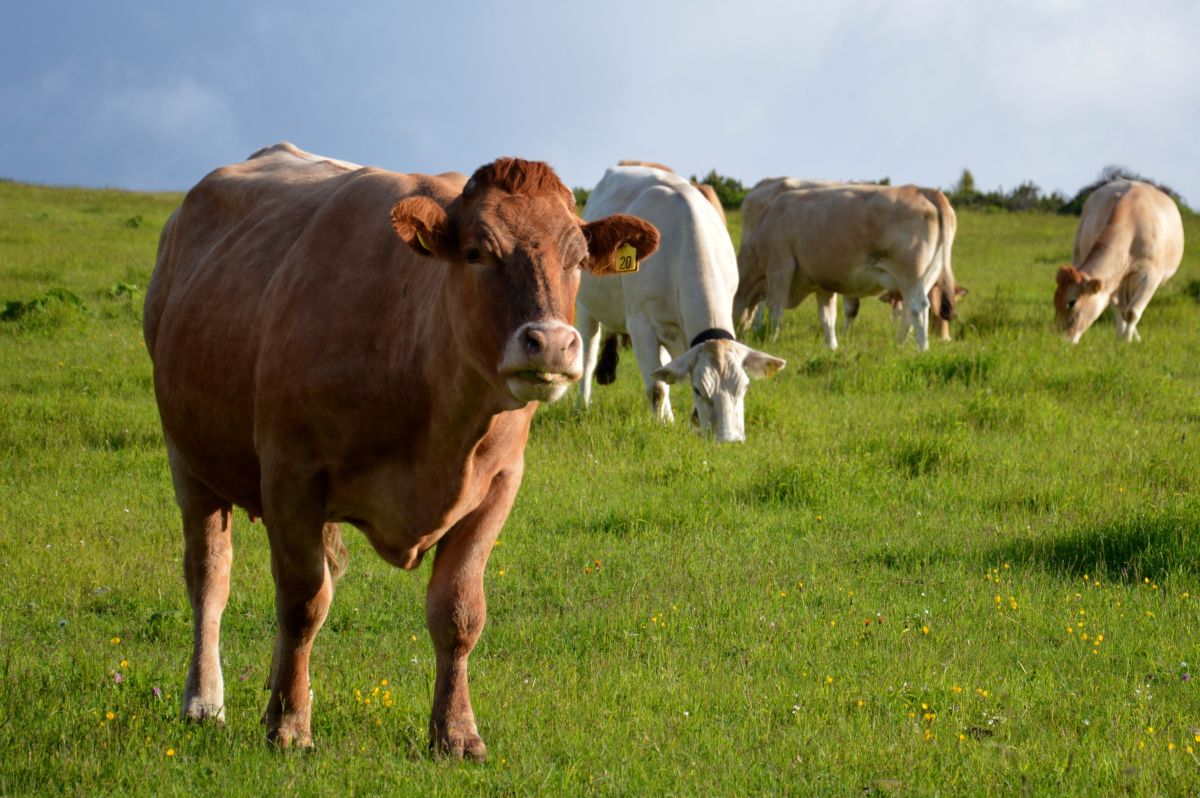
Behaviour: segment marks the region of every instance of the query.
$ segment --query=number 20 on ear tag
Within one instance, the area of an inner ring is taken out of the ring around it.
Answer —
[[[620,274],[634,273],[638,271],[639,267],[636,248],[631,245],[625,244],[617,250],[614,268],[614,272]]]

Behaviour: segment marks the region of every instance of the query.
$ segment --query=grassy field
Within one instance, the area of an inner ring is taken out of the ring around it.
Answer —
[[[434,662],[422,612],[427,573],[406,574],[385,565],[351,529],[351,561],[313,655],[315,751],[302,755],[270,751],[259,723],[274,626],[266,535],[240,515],[224,642],[228,727],[192,727],[177,720],[190,640],[178,526],[138,320],[159,229],[179,196],[0,185],[0,419],[0,794],[825,795],[1179,795],[1200,793],[1200,695],[1191,670],[1200,666],[1200,507],[1195,490],[1200,473],[1200,247],[1148,307],[1138,345],[1119,345],[1107,316],[1072,349],[1051,333],[1053,270],[1069,258],[1075,218],[961,212],[955,271],[969,290],[952,343],[934,342],[926,355],[893,343],[888,308],[869,301],[839,353],[825,352],[811,302],[788,314],[782,339],[766,348],[790,362],[774,381],[753,384],[747,399],[747,444],[715,448],[680,424],[668,429],[651,424],[630,354],[587,416],[575,417],[572,398],[539,411],[528,452],[526,482],[487,572],[490,621],[472,660],[472,693],[490,761],[480,766],[435,762],[425,751]],[[1187,218],[1188,239],[1200,243],[1200,222]],[[686,418],[688,398],[675,390],[676,409]]]

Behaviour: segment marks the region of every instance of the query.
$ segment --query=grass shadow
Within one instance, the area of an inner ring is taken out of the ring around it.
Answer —
[[[1200,529],[1200,518],[1178,513],[1116,520],[1074,530],[1058,538],[1015,541],[989,550],[987,562],[1024,562],[1040,565],[1046,569],[1076,577],[1083,574],[1102,575],[1109,581],[1136,582],[1144,578],[1158,579],[1168,574],[1181,572],[1200,574],[1200,551],[1192,542]]]

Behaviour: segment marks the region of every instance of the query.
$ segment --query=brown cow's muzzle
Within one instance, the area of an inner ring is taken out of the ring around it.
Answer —
[[[582,370],[582,341],[575,328],[562,322],[529,322],[519,328],[510,338],[506,345],[499,371],[506,380],[507,388],[514,397],[523,403],[532,401],[551,402],[561,398],[571,384],[579,380]]]

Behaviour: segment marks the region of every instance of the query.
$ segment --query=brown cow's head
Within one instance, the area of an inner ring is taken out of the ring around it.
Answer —
[[[448,208],[425,196],[403,199],[392,208],[393,226],[402,240],[421,256],[447,262],[458,303],[458,317],[448,320],[465,353],[484,377],[506,393],[509,406],[518,408],[531,401],[555,401],[582,375],[582,348],[579,334],[571,325],[581,269],[604,275],[612,272],[617,250],[628,243],[643,260],[657,249],[660,234],[650,223],[628,215],[614,215],[585,224],[576,216],[573,195],[545,163],[503,158],[479,168]]]
[[[1102,313],[1108,301],[1101,280],[1090,278],[1072,265],[1063,265],[1056,274],[1057,287],[1054,296],[1057,329],[1073,343],[1077,343],[1081,336]]]

